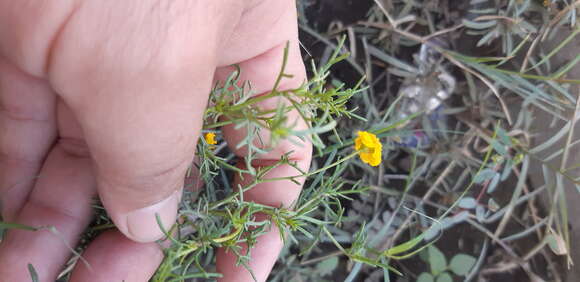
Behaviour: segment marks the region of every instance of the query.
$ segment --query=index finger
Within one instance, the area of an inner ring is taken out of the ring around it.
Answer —
[[[241,81],[251,81],[255,93],[268,93],[274,84],[281,67],[286,42],[290,41],[288,57],[285,73],[294,75],[293,77],[282,81],[277,89],[284,90],[298,88],[305,81],[305,72],[298,45],[295,9],[289,9],[279,21],[284,24],[281,31],[285,36],[285,40],[280,40],[275,47],[257,56],[238,64],[242,70]],[[288,158],[299,170],[292,166],[284,164],[275,167],[266,174],[263,178],[282,178],[290,176],[300,175],[300,171],[308,171],[312,153],[312,145],[307,141],[291,140],[282,140],[264,154],[258,154],[251,164],[256,171],[261,167],[270,166],[280,160],[282,156],[287,154]],[[288,208],[295,202],[301,191],[303,179],[295,179],[299,181],[282,180],[260,183],[244,193],[244,200],[277,207],[282,206]],[[265,281],[274,264],[283,245],[279,232],[275,226],[271,224],[271,229],[265,234],[259,237],[251,252],[251,256],[248,265],[258,281]],[[221,281],[253,281],[251,274],[242,266],[235,266],[237,256],[223,248],[218,251],[217,271],[223,274]],[[237,167],[245,168],[245,163],[242,159],[247,153],[246,147],[236,148],[238,144],[246,137],[247,132],[243,129],[236,129],[232,124],[222,128],[223,135],[230,147],[240,159]],[[295,110],[286,115],[288,124],[295,124],[295,130],[302,130],[308,128],[306,123]],[[257,103],[257,107],[261,110],[267,110],[276,109],[281,101],[277,97]],[[245,187],[254,180],[248,175],[236,175],[234,187]],[[253,143],[259,147],[269,146],[269,132],[261,131],[258,139]],[[231,72],[232,68],[221,68],[216,73],[216,79],[222,81]],[[259,215],[256,220],[268,220],[265,215]],[[247,252],[247,246],[243,246],[242,254]]]

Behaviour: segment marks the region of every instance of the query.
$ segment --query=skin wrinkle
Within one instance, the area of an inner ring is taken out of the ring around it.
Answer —
[[[193,153],[189,148],[193,147],[196,143],[183,142],[188,140],[182,140],[178,137],[176,138],[166,138],[158,140],[161,142],[167,142],[167,144],[157,145],[160,147],[148,149],[148,147],[135,151],[129,151],[132,142],[115,144],[120,150],[125,150],[127,151],[117,153],[122,156],[130,163],[134,163],[132,166],[139,169],[139,171],[126,171],[126,169],[122,169],[107,159],[102,160],[106,164],[102,164],[97,160],[97,171],[115,176],[119,173],[124,175],[122,176],[119,175],[119,179],[110,179],[111,182],[123,184],[120,180],[126,178],[127,174],[136,179],[147,178],[156,179],[179,167],[185,166],[190,161],[190,157]],[[144,151],[149,152],[149,159],[143,161],[141,153]],[[140,163],[146,161],[150,168],[144,167]],[[174,161],[168,162],[169,157]],[[161,150],[162,147],[166,150]]]
[[[12,108],[4,107],[2,103],[0,103],[0,115],[10,120],[14,121],[23,122],[27,122],[44,123],[51,122],[49,117],[45,117],[37,116],[26,111],[20,110],[16,108]]]
[[[87,220],[85,215],[80,215],[77,213],[67,209],[63,206],[56,206],[48,205],[41,199],[35,198],[34,193],[28,199],[26,205],[31,205],[41,209],[48,213],[52,213],[59,216],[68,218],[74,221],[82,222]]]
[[[4,115],[12,120],[23,121],[49,121],[52,117],[52,112],[44,110],[45,103],[36,99],[24,99],[25,101],[17,98],[24,97],[34,97],[33,93],[42,92],[46,95],[52,94],[46,82],[22,72],[22,71],[7,63],[5,58],[0,57],[0,71],[2,74],[0,77],[0,115]],[[14,94],[6,94],[8,93],[16,93]]]
[[[33,177],[23,177],[19,179],[15,179],[10,182],[5,182],[5,186],[0,187],[0,195],[8,195],[14,192],[18,193],[20,189],[25,189],[21,186],[26,186],[36,182],[37,179],[41,177],[41,175],[37,175]],[[8,167],[24,169],[29,170],[37,170],[41,167],[38,163],[43,160],[36,161],[24,160],[11,158],[7,158],[5,153],[0,152],[0,165],[4,164]],[[8,208],[4,198],[0,196],[0,214],[4,216],[4,219],[10,221],[19,210],[13,210]],[[4,171],[0,173],[0,177],[3,173],[7,173]],[[14,205],[13,200],[10,204]]]
[[[76,147],[82,147],[82,144],[70,138],[62,140],[53,147],[53,154],[58,154],[60,159],[64,162],[84,164],[90,166],[91,162],[88,154],[82,153],[79,148],[73,148]],[[87,221],[87,214],[78,214],[78,211],[73,211],[66,205],[55,205],[54,201],[50,202],[54,204],[46,204],[44,197],[45,190],[39,189],[35,189],[29,196],[27,204],[32,205],[53,211],[58,214],[67,216],[79,222]],[[71,178],[73,183],[78,176],[78,168],[72,166],[60,171],[56,175],[54,173],[52,177],[60,179],[63,178]],[[83,188],[91,192],[89,193],[95,195],[95,189],[92,184],[90,188]],[[90,211],[89,207],[84,209],[85,210]],[[59,187],[58,189],[63,189]]]
[[[101,193],[101,197],[106,201],[107,198],[114,197],[122,197],[133,193],[136,186],[140,188],[140,193],[144,199],[151,199],[153,195],[158,195],[160,191],[166,191],[166,193],[161,195],[160,199],[164,199],[169,195],[173,193],[174,189],[160,189],[161,186],[178,188],[183,185],[179,180],[173,183],[163,182],[168,179],[180,179],[180,177],[176,177],[172,174],[182,170],[178,167],[188,167],[191,161],[188,159],[184,158],[184,160],[173,167],[163,169],[162,171],[158,171],[154,174],[150,174],[141,177],[141,181],[132,179],[132,183],[127,183],[125,178],[120,173],[118,179],[112,179],[107,176],[115,175],[111,173],[105,174],[101,173],[97,166],[96,172],[99,180],[99,185],[105,193]],[[156,202],[154,201],[148,201],[144,202],[140,202],[138,207],[143,207]],[[115,190],[109,191],[108,187],[115,187]],[[137,207],[126,207],[127,211]],[[182,176],[186,176],[184,172]]]
[[[61,138],[57,141],[57,145],[61,147],[64,153],[65,153],[71,157],[78,158],[90,158],[90,152],[86,144],[83,139],[71,137],[64,137],[66,138]]]
[[[70,20],[83,1],[80,2],[76,0],[69,12],[65,16],[64,20],[58,25],[56,30],[52,38],[48,43],[48,49],[46,52],[45,60],[43,68],[42,68],[44,72],[42,76],[43,78],[49,73],[50,69],[50,64],[52,61],[52,56],[53,52],[52,51],[55,47],[61,34],[64,30]]]
[[[39,152],[35,150],[29,151],[24,150],[30,146],[25,142],[16,143],[12,142],[13,138],[20,138],[20,136],[26,135],[30,136],[32,134],[36,138],[40,138],[40,135],[47,134],[47,143],[52,143],[53,135],[57,135],[52,131],[54,128],[54,120],[49,118],[44,121],[40,121],[34,118],[30,119],[23,116],[15,119],[9,117],[0,111],[0,132],[7,134],[5,138],[0,141],[0,153],[6,158],[30,161],[30,162],[39,160],[44,158],[39,156]],[[37,130],[43,127],[47,130]]]
[[[57,134],[54,108],[55,99],[51,90],[46,82],[27,74],[8,63],[5,58],[0,58],[0,193],[0,199],[2,203],[1,212],[5,220],[12,222],[25,202],[32,188],[40,177],[40,169],[47,156],[48,149],[53,146]]]
[[[66,18],[74,12],[74,7],[78,1],[74,0],[57,1],[45,0],[25,0],[13,1],[5,0],[0,2],[0,19],[5,18],[8,22],[5,29],[0,28],[0,37],[4,37],[9,39],[0,42],[0,55],[13,64],[30,75],[39,78],[44,78],[46,74],[47,59],[49,55],[51,43],[59,31],[65,24]],[[6,14],[3,16],[1,10],[4,10]],[[34,21],[28,19],[33,17]]]
[[[14,156],[0,150],[0,162],[13,163],[13,165],[25,166],[30,168],[37,167],[39,162],[45,159],[43,157],[39,159],[23,157],[19,156],[14,157]],[[1,189],[7,188],[9,187],[1,187]]]
[[[244,15],[249,12],[260,6],[264,3],[268,1],[266,0],[246,0],[246,4],[244,10],[242,14]]]

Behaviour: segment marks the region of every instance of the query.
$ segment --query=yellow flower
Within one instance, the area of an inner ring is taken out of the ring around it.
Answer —
[[[358,136],[355,140],[355,148],[359,155],[362,161],[372,166],[378,166],[382,159],[382,145],[380,141],[375,134],[370,133],[365,131],[358,131]]]
[[[206,133],[204,138],[207,144],[212,145],[216,145],[217,143],[216,139],[215,141],[216,134],[211,132],[207,133]]]

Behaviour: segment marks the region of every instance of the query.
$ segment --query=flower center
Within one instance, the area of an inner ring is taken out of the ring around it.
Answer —
[[[365,153],[372,153],[370,154],[374,153],[375,149],[376,148],[372,147],[363,146],[360,151],[360,152]]]

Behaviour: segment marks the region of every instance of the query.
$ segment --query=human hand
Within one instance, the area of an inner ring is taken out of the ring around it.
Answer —
[[[243,71],[241,80],[252,81],[255,93],[261,94],[271,89],[279,71],[286,42],[290,41],[289,61],[285,72],[295,75],[280,85],[281,90],[298,87],[306,77],[298,46],[295,3],[289,0],[202,1],[194,0],[156,1],[152,0],[92,1],[0,0],[0,206],[3,220],[33,226],[53,226],[60,232],[10,230],[0,244],[0,281],[25,281],[29,279],[27,264],[34,265],[41,281],[54,281],[90,220],[92,199],[97,193],[119,230],[105,232],[93,241],[83,255],[91,267],[79,262],[73,272],[71,281],[147,281],[164,257],[155,240],[163,237],[154,215],[158,215],[166,228],[174,222],[185,173],[191,162],[202,124],[203,111],[213,82],[222,80],[232,71],[231,64],[239,64]],[[301,187],[289,180],[261,184],[244,194],[244,199],[274,206],[289,206],[298,196]],[[259,281],[265,281],[283,245],[274,227],[259,239],[249,264]],[[288,151],[302,170],[308,170],[311,156],[311,145],[297,146],[290,142],[280,142],[276,148],[260,156],[252,165],[267,165]],[[224,276],[220,281],[254,281],[244,267],[234,267],[235,255],[219,249],[217,267]],[[222,129],[224,138],[238,155],[243,155],[244,148],[234,148],[246,134],[230,126]],[[296,169],[283,164],[270,172],[271,177],[296,175]],[[259,105],[265,108],[276,107],[277,101],[266,100]],[[290,113],[290,123],[299,119],[297,113]]]

